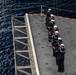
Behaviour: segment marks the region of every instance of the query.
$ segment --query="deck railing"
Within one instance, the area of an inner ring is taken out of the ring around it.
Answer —
[[[15,70],[15,75],[40,75],[39,68],[38,69],[38,64],[36,54],[34,44],[32,36],[32,34],[29,21],[28,14],[24,15],[26,16],[12,16],[11,23],[12,21],[12,26],[13,38],[13,42],[14,56]]]
[[[47,11],[47,9],[51,8],[52,10],[52,12],[54,15],[67,17],[72,18],[76,18],[76,11],[69,10],[65,9],[62,9],[57,7],[53,7],[42,5],[41,4],[40,11],[42,16],[43,11]]]

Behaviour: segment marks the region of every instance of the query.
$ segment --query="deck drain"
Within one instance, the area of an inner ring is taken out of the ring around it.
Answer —
[[[40,48],[44,48],[44,46],[43,46]]]
[[[36,24],[38,24],[37,22]]]
[[[64,20],[63,22],[65,22]]]
[[[73,45],[76,46],[76,44]]]
[[[48,63],[46,63],[44,64],[48,65]]]
[[[71,33],[69,30],[68,33]]]
[[[37,34],[40,35],[40,33]]]
[[[40,27],[39,24],[38,27]]]

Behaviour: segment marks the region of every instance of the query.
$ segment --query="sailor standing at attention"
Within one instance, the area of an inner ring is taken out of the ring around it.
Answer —
[[[60,46],[59,50],[55,51],[58,52],[56,54],[58,67],[58,72],[64,72],[64,64],[65,52],[64,44],[60,44]]]
[[[48,9],[47,13],[46,14],[47,17],[50,17],[51,13],[51,9]]]
[[[50,27],[52,26],[48,27],[48,41],[51,42],[52,42],[52,37],[54,32],[52,27]]]
[[[54,15],[52,13],[51,15],[51,19],[54,19]]]
[[[50,19],[51,15],[50,17],[51,13],[51,9],[47,9],[49,10],[45,13],[46,15],[46,22],[47,24],[50,20],[51,22],[51,17]]]
[[[61,37],[58,37],[58,43],[59,47],[61,43],[62,45],[62,41],[63,42]]]
[[[52,24],[54,28],[55,22],[55,20],[51,19],[51,26]]]
[[[51,20],[50,16],[51,18],[50,14],[51,16],[51,9],[47,9],[49,10],[44,12],[46,15],[46,20],[45,18],[46,22],[45,21],[46,26],[47,26]]]
[[[58,25],[54,25],[53,31],[54,30],[55,31],[59,31],[58,27],[56,26]]]
[[[53,55],[55,58],[56,54],[55,56],[55,51],[58,47],[58,42],[59,32],[57,31],[55,31],[51,37],[52,37],[52,43]]]
[[[55,49],[55,51],[56,61],[56,65],[58,65],[57,56],[56,57],[57,53],[56,51],[59,50],[60,46],[61,43],[62,45],[62,38],[60,37],[58,37],[58,42],[57,40],[58,47],[53,49]]]
[[[60,32],[56,31],[52,34],[55,34],[52,36],[52,40],[54,40],[56,38],[60,37],[59,33]]]
[[[52,46],[53,52],[53,56],[56,57],[56,50],[60,49],[59,48],[58,42],[58,38],[55,38],[52,42]],[[57,60],[56,63],[57,65]]]

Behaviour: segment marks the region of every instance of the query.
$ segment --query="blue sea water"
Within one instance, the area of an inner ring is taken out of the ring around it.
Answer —
[[[11,20],[11,16],[14,15],[24,15],[26,13],[39,13],[40,11],[40,5],[49,6],[47,7],[44,7],[44,9],[45,9],[49,7],[56,7],[56,8],[65,9],[63,10],[53,10],[53,13],[57,14],[55,15],[59,15],[63,16],[76,18],[76,12],[72,12],[75,11],[76,11],[76,0],[0,0],[0,75],[15,75],[14,70],[14,55],[12,41],[13,43],[12,38],[12,31]],[[70,10],[68,11],[63,11],[65,10]],[[56,13],[54,12],[57,11]]]

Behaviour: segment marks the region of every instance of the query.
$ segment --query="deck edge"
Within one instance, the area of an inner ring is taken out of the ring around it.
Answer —
[[[25,16],[27,24],[27,25],[29,32],[30,39],[31,43],[32,49],[34,60],[36,71],[37,74],[35,75],[40,75],[39,67],[38,64],[36,52],[33,39],[32,33],[29,20],[28,14],[26,12]]]

